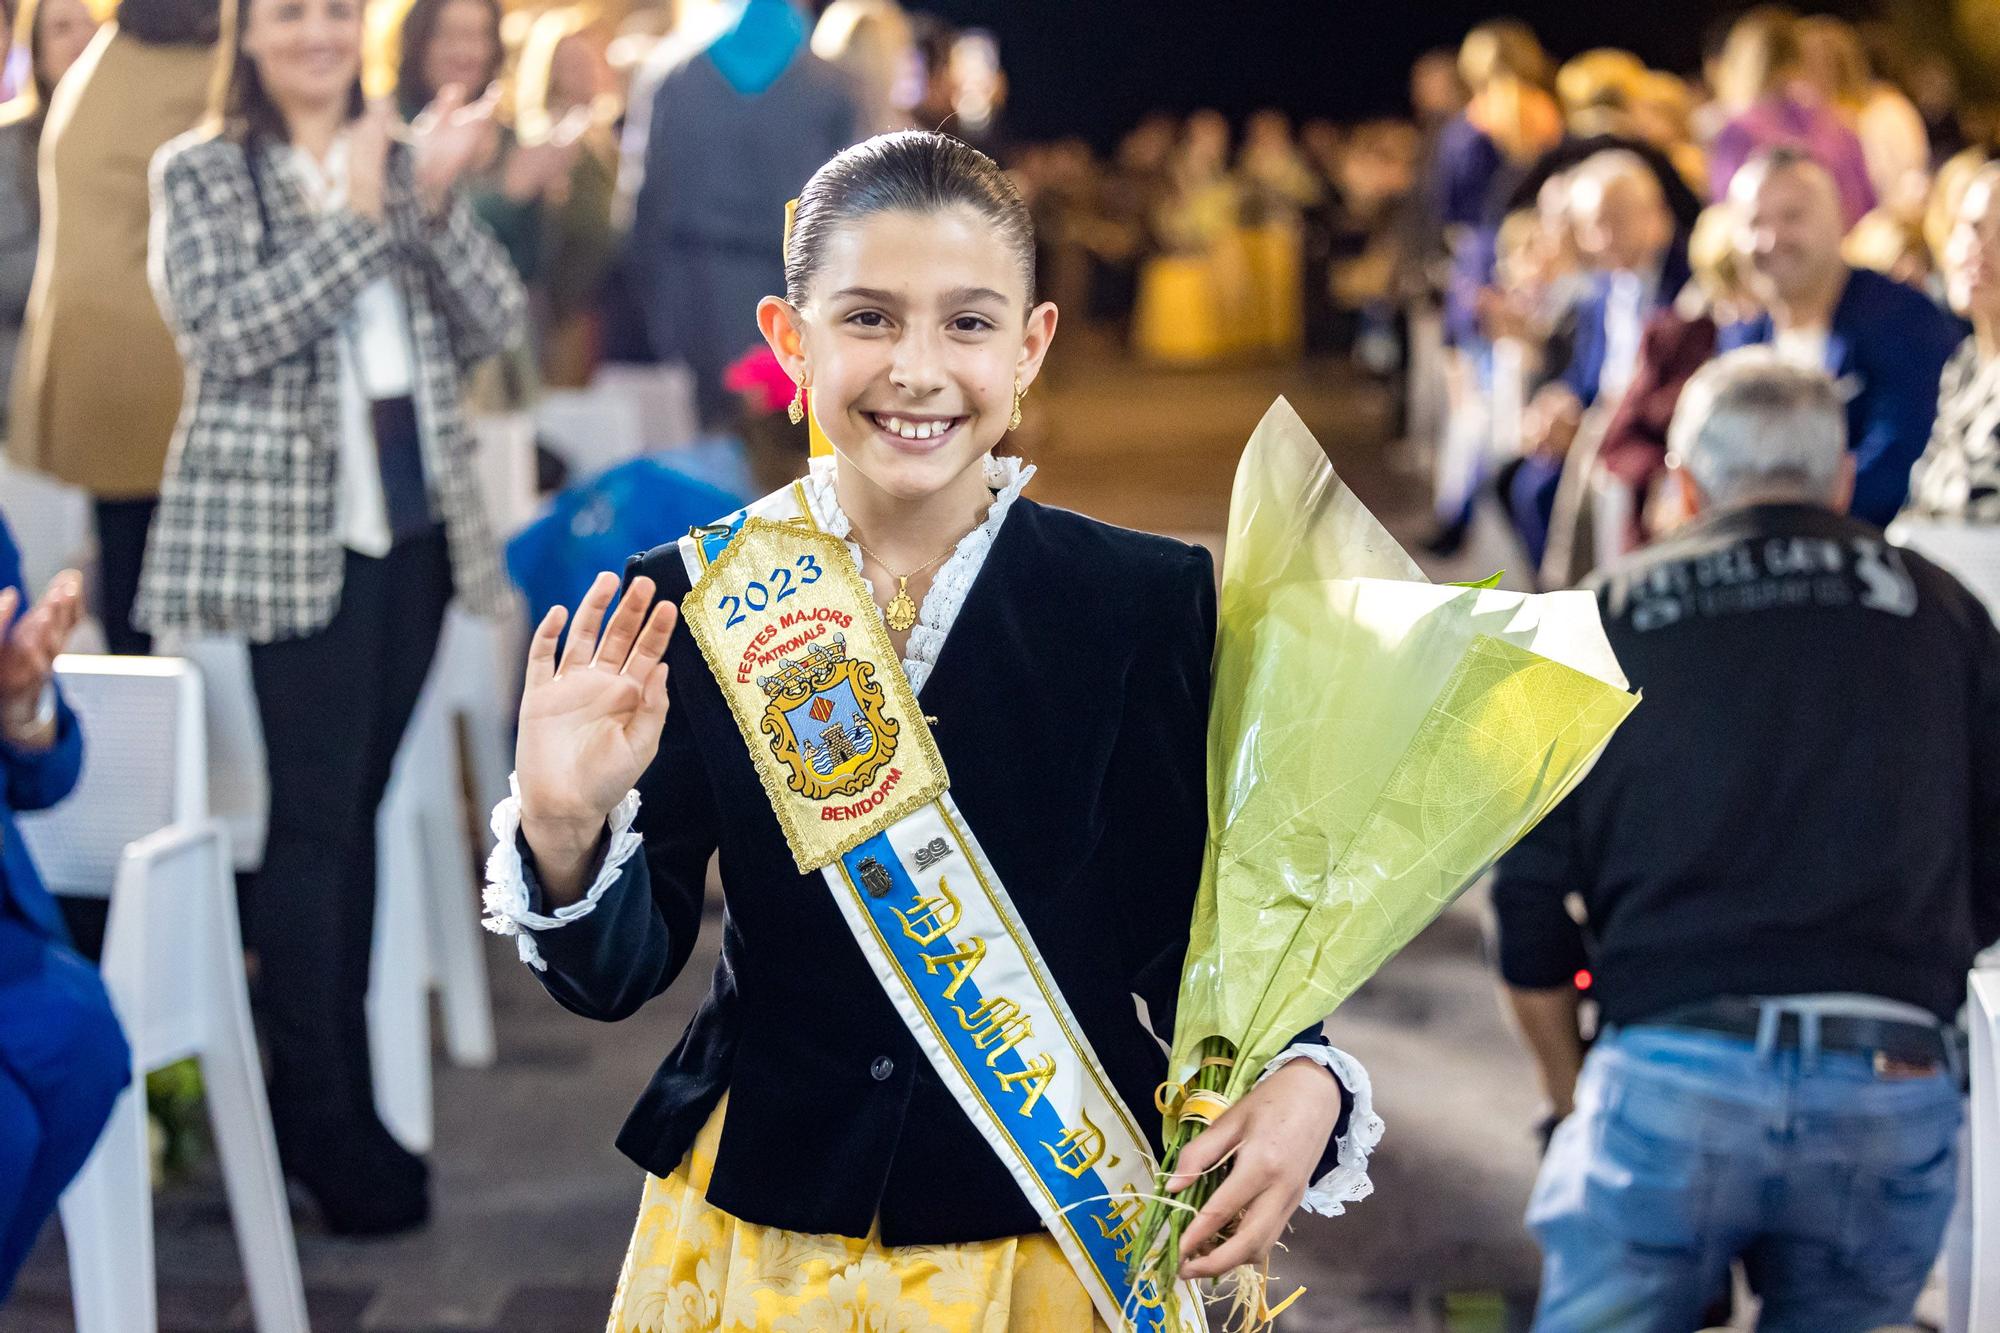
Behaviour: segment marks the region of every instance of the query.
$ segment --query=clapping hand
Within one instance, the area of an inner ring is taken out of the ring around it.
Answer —
[[[635,577],[608,623],[605,614],[619,586],[617,577],[600,573],[579,605],[559,663],[556,649],[567,615],[561,606],[550,609],[531,640],[518,728],[516,770],[524,834],[535,857],[545,891],[558,904],[576,899],[609,813],[638,780],[656,753],[668,708],[666,652],[679,613],[671,601],[654,604],[655,586],[649,578]]]
[[[508,155],[502,171],[502,191],[510,199],[520,202],[538,199],[557,205],[566,202],[573,168],[581,147],[582,136],[590,126],[589,107],[575,108],[551,127],[546,137],[535,142],[517,144]]]
[[[52,678],[55,658],[63,651],[82,614],[82,576],[75,570],[64,570],[52,580],[40,601],[16,622],[23,598],[18,590],[10,587],[0,592],[0,728],[12,744],[45,747],[54,737],[36,734],[36,719],[43,691]]]
[[[477,102],[468,102],[466,90],[458,84],[447,85],[411,124],[409,138],[413,154],[416,190],[427,214],[434,216],[442,210],[451,190],[467,172],[478,170],[491,159],[498,146],[498,128],[495,116],[499,98],[498,84],[489,87]]]

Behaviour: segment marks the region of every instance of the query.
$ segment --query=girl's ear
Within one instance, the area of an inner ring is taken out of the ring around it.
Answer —
[[[803,340],[803,321],[798,311],[785,299],[768,295],[760,301],[757,310],[757,320],[760,331],[779,362],[797,384],[807,384],[807,371]]]
[[[1043,302],[1028,313],[1026,330],[1016,371],[1021,390],[1025,392],[1038,376],[1045,357],[1052,343],[1058,323],[1058,309],[1053,302]]]

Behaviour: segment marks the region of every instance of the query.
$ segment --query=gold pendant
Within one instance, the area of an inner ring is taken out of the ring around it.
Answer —
[[[906,632],[912,628],[918,619],[918,608],[907,592],[907,579],[899,578],[897,592],[884,609],[885,620],[890,628],[899,633]]]

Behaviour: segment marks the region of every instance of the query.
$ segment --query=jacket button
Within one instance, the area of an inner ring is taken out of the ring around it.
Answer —
[[[887,1081],[894,1072],[894,1063],[888,1056],[878,1056],[873,1062],[870,1068],[871,1076],[877,1081]]]

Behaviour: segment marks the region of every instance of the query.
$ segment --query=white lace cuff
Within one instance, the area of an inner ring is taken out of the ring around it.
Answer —
[[[1339,1140],[1337,1165],[1309,1187],[1301,1205],[1305,1211],[1324,1216],[1337,1216],[1346,1212],[1346,1205],[1367,1198],[1374,1188],[1367,1172],[1368,1158],[1384,1134],[1385,1124],[1372,1110],[1372,1083],[1360,1062],[1346,1052],[1321,1043],[1296,1043],[1267,1063],[1260,1080],[1296,1059],[1309,1059],[1330,1071],[1352,1096],[1347,1133]]]
[[[538,970],[547,970],[531,932],[557,928],[592,912],[612,883],[618,879],[622,865],[642,846],[643,838],[632,830],[640,800],[637,790],[629,791],[609,815],[609,839],[603,861],[584,898],[558,909],[550,916],[530,910],[530,893],[517,837],[521,819],[517,780],[510,774],[510,796],[498,803],[491,814],[491,830],[496,840],[487,863],[483,901],[486,914],[480,923],[488,930],[503,936],[515,936],[520,960]]]

